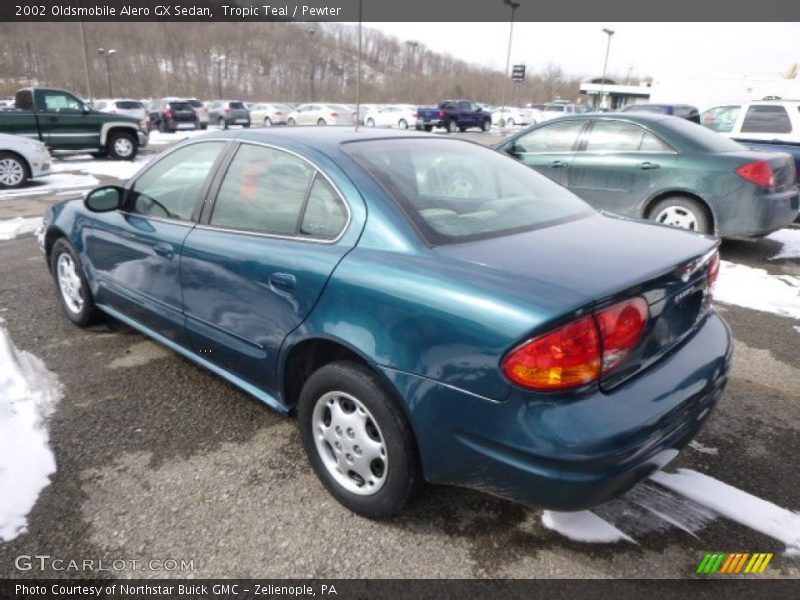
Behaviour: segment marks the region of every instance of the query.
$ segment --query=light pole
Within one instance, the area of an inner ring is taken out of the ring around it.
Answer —
[[[416,75],[415,67],[416,61],[416,50],[418,46],[419,42],[415,40],[408,40],[404,43],[406,43],[408,49],[407,66],[411,72],[409,75],[409,77]],[[413,89],[416,89],[415,85],[410,87]],[[412,96],[411,100],[414,101]]]
[[[513,36],[513,30],[516,10],[521,4],[512,0],[503,0],[503,3],[511,7],[511,14],[509,38],[506,67],[505,66],[503,89],[502,97],[501,116],[498,124],[503,128],[505,125],[505,119],[504,115],[505,111],[506,95],[509,76],[510,60]]]
[[[309,36],[310,58],[311,56],[310,65],[309,94],[309,101],[314,102],[315,82],[315,71],[316,71],[314,59],[313,37],[316,32],[314,28],[310,27],[306,30]]]
[[[217,65],[217,85],[218,97],[220,100],[223,98],[222,93],[222,63],[225,61],[226,57],[225,55],[217,55],[212,58]]]
[[[610,48],[611,39],[615,32],[612,30],[604,27],[601,31],[608,35],[607,42],[607,46],[601,82],[601,85],[598,97],[598,107],[602,105],[603,94],[606,76],[606,73]]]
[[[113,97],[112,79],[111,75],[110,62],[110,57],[117,53],[117,49],[109,49],[99,48],[97,51],[99,55],[104,56],[106,64],[107,70],[107,77],[109,94],[109,98]]]

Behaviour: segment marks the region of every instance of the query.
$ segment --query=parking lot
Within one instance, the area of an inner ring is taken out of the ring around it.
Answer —
[[[617,541],[578,541],[562,515],[549,515],[545,523],[561,522],[557,531],[543,524],[543,511],[462,489],[429,486],[402,515],[382,522],[368,521],[342,508],[323,488],[307,464],[293,420],[278,415],[229,384],[115,321],[82,331],[62,316],[51,278],[32,234],[0,242],[0,321],[16,347],[39,357],[61,382],[62,395],[47,425],[58,468],[28,517],[28,531],[0,547],[0,577],[63,576],[52,569],[19,571],[14,558],[38,553],[65,559],[123,559],[127,565],[115,577],[398,577],[421,578],[482,577],[689,577],[708,551],[775,553],[762,577],[800,577],[800,472],[796,467],[800,441],[800,231],[793,227],[758,242],[724,241],[718,307],[735,336],[734,365],[728,390],[698,438],[665,469],[666,476],[642,483],[625,496],[591,512],[619,533]],[[0,220],[40,216],[46,206],[98,185],[124,179],[181,136],[154,133],[152,144],[131,164],[76,157],[55,160],[53,176],[15,192],[0,193]],[[191,562],[189,570],[158,570],[151,559]],[[485,143],[497,141],[500,134],[456,134]]]

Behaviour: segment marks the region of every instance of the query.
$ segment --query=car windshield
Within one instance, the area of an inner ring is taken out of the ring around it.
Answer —
[[[666,119],[660,122],[664,127],[676,132],[686,138],[692,143],[703,150],[711,152],[731,152],[745,150],[744,146],[733,140],[693,122],[676,117]]]
[[[491,237],[534,229],[589,213],[592,209],[575,195],[506,155],[481,145],[455,140],[390,139],[345,143],[343,149],[369,172],[399,204],[418,227],[426,241],[434,245]]]
[[[170,108],[175,111],[192,111],[192,105],[187,102],[176,102],[174,101],[169,103]]]

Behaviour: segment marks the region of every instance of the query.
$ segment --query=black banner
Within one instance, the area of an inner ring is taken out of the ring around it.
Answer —
[[[36,22],[41,21],[225,21],[254,22],[260,21],[417,22],[505,22],[511,18],[511,6],[499,0],[407,0],[399,1],[377,0],[282,0],[274,2],[267,0],[3,0],[0,4],[0,21]],[[600,21],[604,22],[663,21],[782,21],[800,20],[800,4],[781,0],[741,0],[725,3],[723,11],[718,2],[697,2],[693,0],[671,0],[667,2],[647,2],[640,0],[577,0],[573,2],[543,2],[532,0],[521,0],[515,11],[515,20],[533,22],[560,21]]]
[[[796,599],[800,594],[800,580],[765,580],[757,578],[707,578],[688,580],[378,580],[175,580],[171,579],[157,580],[0,580],[0,598],[7,600],[101,599],[106,600],[254,600],[266,598],[277,600],[317,599],[332,600],[528,600],[619,599],[630,598],[643,599],[708,600],[720,598],[767,598],[771,600]]]

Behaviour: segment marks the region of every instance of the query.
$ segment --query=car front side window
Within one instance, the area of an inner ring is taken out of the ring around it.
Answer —
[[[209,175],[216,160],[226,143],[221,141],[194,143],[174,151],[158,161],[135,181],[129,206],[131,212],[145,216],[190,221],[200,193]]]

